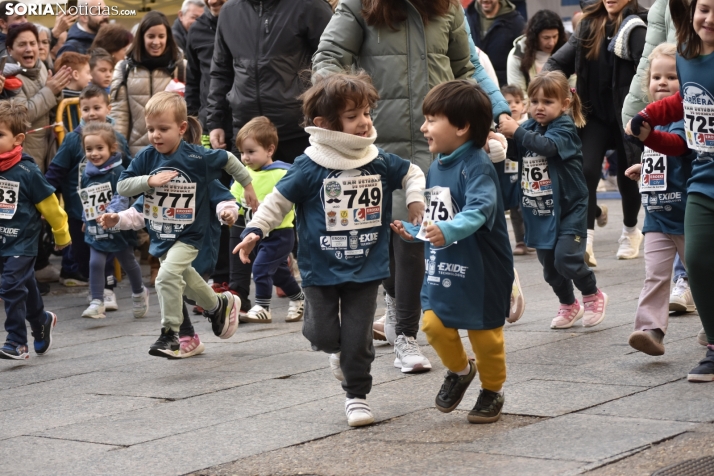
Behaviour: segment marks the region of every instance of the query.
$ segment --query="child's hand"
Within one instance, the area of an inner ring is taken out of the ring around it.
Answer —
[[[501,115],[499,124],[498,128],[499,132],[508,138],[513,138],[515,131],[518,129],[519,125],[517,121],[511,117],[507,115]]]
[[[223,222],[229,226],[232,226],[236,221],[236,219],[235,212],[230,210],[223,210],[220,214],[220,218]]]
[[[157,174],[151,176],[148,181],[148,185],[153,188],[162,186],[170,182],[174,178],[179,175],[177,171],[164,171]]]
[[[248,184],[244,189],[244,198],[246,203],[251,209],[254,214],[258,210],[259,203],[252,184]]]
[[[630,179],[635,181],[639,181],[641,175],[642,165],[640,164],[636,164],[626,169],[625,174]]]
[[[401,221],[396,219],[390,226],[394,233],[398,234],[401,238],[407,241],[414,241],[414,237],[406,231]]]
[[[115,227],[119,222],[119,215],[116,213],[106,213],[97,217],[97,221],[100,226],[105,229],[109,229]]]
[[[430,225],[426,228],[425,232],[425,236],[430,243],[436,247],[440,247],[445,246],[446,242],[443,234],[441,230],[438,226],[434,224],[435,225]]]
[[[258,235],[254,233],[249,233],[243,240],[243,241],[236,246],[233,251],[233,254],[239,253],[239,257],[244,264],[250,263],[249,257],[255,246],[260,239]]]
[[[71,245],[71,241],[63,245],[55,245],[54,249],[57,251],[59,251]]]
[[[415,225],[419,224],[422,220],[424,215],[425,209],[425,205],[423,201],[417,201],[409,204],[408,206],[409,218],[409,222]]]

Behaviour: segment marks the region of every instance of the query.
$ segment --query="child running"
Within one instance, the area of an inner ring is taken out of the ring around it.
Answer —
[[[303,333],[314,349],[330,353],[329,362],[334,376],[341,381],[346,394],[345,410],[349,426],[360,426],[372,424],[375,419],[365,398],[373,386],[370,370],[375,354],[372,337],[372,326],[379,283],[389,275],[388,242],[393,190],[405,189],[411,223],[419,223],[424,212],[423,191],[425,182],[423,172],[416,166],[373,145],[377,136],[370,114],[378,99],[378,94],[367,73],[337,74],[326,77],[317,77],[314,85],[302,95],[305,123],[311,144],[265,199],[246,227],[243,240],[234,250],[245,263],[255,246],[284,220],[295,204],[299,244],[298,255],[306,300]]]
[[[183,318],[183,294],[204,308],[204,315],[211,321],[214,334],[223,339],[230,338],[237,330],[240,299],[229,292],[216,294],[191,265],[202,246],[210,224],[209,188],[224,169],[246,188],[246,200],[250,206],[257,206],[249,174],[237,158],[223,150],[211,150],[181,141],[188,125],[186,103],[177,93],[163,91],[156,94],[148,101],[145,110],[147,129],[151,145],[139,152],[128,168],[121,174],[117,189],[119,194],[126,197],[144,194],[144,215],[151,240],[150,253],[160,258],[161,266],[155,283],[162,315],[162,328],[160,338],[149,348],[150,355],[169,358],[179,350],[178,332]]]
[[[24,360],[29,358],[26,321],[30,323],[34,344],[34,350],[37,355],[43,355],[50,349],[52,342],[52,333],[58,319],[54,313],[46,311],[36,283],[34,270],[41,227],[41,215],[51,225],[57,249],[62,249],[70,244],[67,216],[60,207],[53,188],[45,179],[32,158],[24,153],[22,145],[25,138],[25,133],[30,127],[27,108],[13,100],[0,101],[0,211],[2,222],[0,228],[0,250],[2,269],[0,297],[4,303],[6,315],[5,326],[7,333],[6,341],[0,349],[0,359]]]
[[[124,169],[114,130],[109,124],[96,122],[86,125],[81,132],[87,163],[83,173],[79,195],[82,202],[85,234],[84,238],[90,249],[89,284],[91,299],[89,307],[82,313],[82,317],[98,319],[106,317],[104,296],[105,266],[108,254],[112,253],[116,257],[129,278],[132,291],[132,310],[135,318],[142,318],[147,314],[149,303],[149,294],[142,281],[141,270],[134,256],[134,247],[136,243],[136,234],[132,231],[122,231],[113,227],[104,228],[97,223],[97,218],[107,212],[118,212],[126,209],[130,203],[127,199],[116,194],[116,185]]]
[[[677,28],[678,54],[676,58],[677,76],[680,84],[678,93],[650,104],[630,121],[628,133],[638,137],[642,134],[645,122],[649,127],[663,126],[683,120],[687,145],[697,153],[692,165],[691,177],[687,184],[687,200],[685,209],[684,232],[686,239],[685,259],[691,290],[708,342],[706,356],[688,374],[688,382],[714,382],[714,295],[711,291],[711,284],[714,280],[714,256],[711,252],[711,238],[714,233],[714,136],[714,77],[711,73],[714,67],[714,0],[671,0],[670,5],[671,16]]]
[[[482,388],[476,403],[467,418],[470,423],[489,423],[499,420],[504,402],[503,385],[506,379],[506,369],[503,327],[509,313],[512,285],[514,280],[513,261],[498,176],[487,154],[483,151],[491,126],[491,102],[481,88],[470,81],[458,80],[438,85],[427,94],[422,107],[426,119],[421,129],[427,140],[430,152],[439,155],[429,168],[425,193],[427,208],[421,230],[396,220],[391,228],[404,239],[413,240],[415,236],[428,242],[424,250],[427,263],[421,297],[424,312],[422,328],[428,340],[448,370],[442,386],[435,399],[437,409],[447,414],[457,407],[478,370]],[[475,364],[468,359],[462,344],[458,329],[466,329],[476,358]]]
[[[245,322],[271,323],[272,319],[270,308],[273,284],[282,289],[290,301],[285,322],[294,322],[302,319],[304,310],[304,294],[292,274],[288,264],[288,257],[294,246],[295,237],[293,225],[295,211],[291,210],[274,230],[260,242],[251,258],[253,278],[256,287],[255,304],[240,321]],[[241,159],[248,169],[253,179],[252,183],[259,201],[263,201],[290,168],[290,164],[280,161],[273,161],[272,157],[278,145],[277,129],[267,117],[261,116],[253,119],[239,130],[236,140],[236,148],[241,151]],[[242,210],[250,216],[250,210],[245,203],[242,186],[236,182],[231,188],[231,192],[241,206]]]
[[[526,233],[525,237],[527,246],[536,248],[538,258],[544,269],[544,277],[560,300],[560,308],[550,327],[554,329],[570,328],[582,317],[585,328],[595,326],[604,320],[608,296],[598,289],[594,272],[585,264],[584,255],[587,239],[586,220],[588,195],[582,168],[581,143],[575,126],[582,127],[585,123],[578,94],[569,87],[566,77],[560,72],[546,72],[538,75],[531,82],[528,89],[530,119],[521,125],[509,116],[502,116],[498,129],[507,137],[515,139],[518,150],[518,159],[522,164],[522,204]],[[580,305],[573,292],[573,283],[582,293],[584,306]]]

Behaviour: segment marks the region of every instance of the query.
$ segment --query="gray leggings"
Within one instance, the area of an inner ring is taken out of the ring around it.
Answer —
[[[92,300],[98,299],[103,300],[105,277],[105,266],[107,254],[97,250],[90,246],[90,261],[89,265],[90,271],[90,281],[89,283]],[[134,256],[133,247],[130,246],[120,251],[113,253],[129,278],[133,294],[140,294],[143,290],[143,285],[140,267]]]

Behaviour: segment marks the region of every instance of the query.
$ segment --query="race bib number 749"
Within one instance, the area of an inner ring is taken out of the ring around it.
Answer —
[[[380,175],[368,175],[366,176],[354,176],[330,178],[325,179],[323,186],[325,201],[325,215],[326,227],[328,231],[354,230],[373,227],[381,225],[382,211],[382,184]]]

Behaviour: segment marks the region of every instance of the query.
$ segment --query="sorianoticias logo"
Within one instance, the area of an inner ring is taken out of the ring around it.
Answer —
[[[709,106],[714,106],[714,97],[704,88],[700,85],[695,83],[686,83],[682,89],[684,102],[694,105]]]

